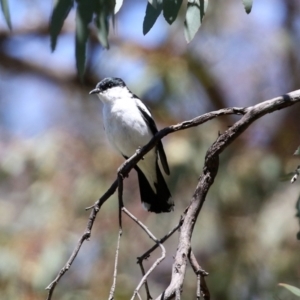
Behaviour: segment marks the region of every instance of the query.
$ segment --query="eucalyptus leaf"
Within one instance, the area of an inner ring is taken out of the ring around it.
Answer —
[[[100,8],[101,12],[102,11],[108,20],[109,17],[113,17],[112,18],[113,27],[115,22],[114,16],[117,3],[116,0],[96,0],[94,1],[98,1]]]
[[[185,20],[184,27],[184,31],[185,37],[188,43],[191,42],[195,35],[199,29],[202,23],[203,18],[206,12],[208,4],[208,0],[189,0],[187,4],[186,18]]]
[[[89,30],[88,26],[92,20],[93,13],[94,9],[94,0],[80,0],[77,7],[76,14],[76,39],[75,48],[76,64],[78,73],[81,80],[83,80],[84,70],[85,72],[86,50],[87,42],[89,34]]]
[[[12,26],[11,22],[9,9],[8,0],[0,0],[1,8],[6,22],[8,27],[9,27],[10,30],[12,30]]]
[[[53,51],[55,50],[58,36],[63,26],[63,24],[69,13],[74,4],[74,0],[58,0],[55,5],[53,9],[50,21],[50,29],[49,27],[50,32],[51,46],[51,50]]]
[[[123,0],[115,0],[114,14],[117,14],[120,9],[121,8],[123,4]]]
[[[114,14],[116,10],[116,6],[119,5],[117,1],[111,0],[98,0],[98,5],[96,11],[96,17],[95,21],[97,29],[97,37],[102,46],[106,48],[107,50],[109,47],[108,39],[109,27],[109,17],[113,17],[112,21],[114,26]]]
[[[295,295],[299,297],[300,297],[300,289],[294,286],[286,284],[280,283],[279,282],[279,286],[285,287],[287,289]]]
[[[251,12],[253,4],[253,0],[242,0],[243,2],[244,7],[247,14],[249,14]]]
[[[148,2],[147,3],[146,11],[145,16],[143,23],[143,34],[146,35],[151,29],[155,23],[162,10],[163,6],[162,4],[162,0],[157,0],[156,7],[156,8]]]
[[[166,21],[171,25],[176,19],[180,8],[182,4],[182,0],[164,0],[163,3],[163,14]]]
[[[108,18],[104,12],[102,11],[100,11],[97,15],[95,20],[97,29],[97,37],[102,46],[107,49],[109,48],[108,36],[109,30],[109,25]]]

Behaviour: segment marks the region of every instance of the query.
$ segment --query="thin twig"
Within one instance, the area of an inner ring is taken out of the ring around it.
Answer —
[[[209,275],[209,273],[202,269],[197,260],[191,248],[189,255],[188,254],[189,261],[193,269],[193,270],[196,274],[198,273],[205,277]]]
[[[153,299],[150,293],[150,292],[147,280],[145,282],[145,288],[146,292],[147,300],[149,300]],[[138,263],[141,269],[142,275],[143,276],[145,276],[145,272],[143,264],[143,261],[142,261],[138,262]]]
[[[197,260],[192,250],[193,249],[191,249],[188,256],[189,261],[197,277],[197,286],[196,299],[199,300],[201,296],[202,295],[205,300],[210,300],[210,293],[205,281],[205,277],[209,274],[207,272],[202,269]]]
[[[91,235],[91,232],[96,216],[104,202],[114,193],[118,185],[117,181],[116,182],[115,180],[111,186],[101,198],[93,205],[93,209],[90,214],[89,218],[85,231],[81,237],[80,238],[76,246],[67,262],[57,275],[55,279],[45,288],[50,291],[48,293],[47,300],[51,300],[55,288],[57,284],[63,275],[68,271],[76,257],[84,241],[89,239]]]
[[[199,274],[197,274],[197,285],[196,296],[196,300],[200,300],[201,298],[201,275]]]
[[[179,223],[167,234],[162,238],[159,241],[159,243],[163,243],[178,230],[181,226],[183,222],[183,217],[181,216]],[[139,257],[137,257],[137,263],[139,263],[148,258],[149,258],[150,254],[157,248],[159,247],[159,244],[156,244],[153,246],[143,254]]]
[[[205,280],[205,276],[202,276],[200,273],[200,284],[201,294],[203,295],[203,299],[206,300],[210,300],[210,293]]]
[[[46,287],[46,290],[49,290],[47,298],[47,300],[49,300],[51,299],[55,288],[60,279],[64,274],[66,272],[67,272],[75,259],[84,241],[90,237],[90,233],[89,232],[85,232],[85,233],[79,240],[72,254],[65,265],[60,271],[57,275],[55,279]]]
[[[113,282],[110,291],[109,296],[109,300],[113,300],[116,286],[117,274],[118,260],[119,256],[120,242],[122,234],[122,209],[124,205],[123,204],[123,178],[119,173],[118,178],[118,197],[119,207],[118,211],[119,225],[119,231],[117,245],[115,256],[114,270],[113,277]]]
[[[110,187],[94,204],[90,206],[85,208],[86,211],[92,209],[96,208],[99,211],[101,207],[115,192],[118,187],[118,178],[117,178]]]
[[[139,300],[143,300],[142,299],[139,293],[135,294],[138,296]]]
[[[110,300],[114,299],[114,295],[116,286],[117,273],[118,261],[120,245],[120,242],[122,234],[122,229],[120,226],[118,236],[116,252],[115,257],[114,269],[113,278],[113,282],[110,291],[109,296],[109,300]]]
[[[132,300],[134,300],[135,297],[139,291],[141,287],[145,282],[150,274],[161,262],[165,257],[166,256],[166,252],[164,247],[159,241],[143,223],[141,222],[132,214],[124,207],[122,209],[125,214],[129,216],[132,220],[142,228],[152,240],[158,244],[161,249],[162,253],[161,257],[158,258],[153,264],[142,278],[139,283],[135,290],[131,299]]]

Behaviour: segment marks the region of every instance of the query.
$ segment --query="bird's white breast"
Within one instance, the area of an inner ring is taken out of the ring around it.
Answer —
[[[145,145],[153,136],[149,128],[137,106],[134,98],[129,98],[125,99],[124,98],[108,103],[104,103],[103,114],[104,124],[106,133],[108,138],[110,142],[121,154],[129,157],[134,154],[137,148]]]
[[[136,99],[132,97],[132,94],[123,89],[114,88],[111,92],[101,96],[100,98],[104,105],[103,110],[103,120],[106,134],[109,141],[116,150],[124,156],[129,157],[133,155],[139,147],[141,147],[147,144],[153,136],[153,135],[148,125],[144,119],[137,105]],[[156,163],[157,157],[156,150],[153,149],[145,155],[144,159],[140,160],[137,164],[148,180],[154,191],[156,188],[153,182],[157,182],[156,173]],[[138,104],[144,106],[141,102]]]

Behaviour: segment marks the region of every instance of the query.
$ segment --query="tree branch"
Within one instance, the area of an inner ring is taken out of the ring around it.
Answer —
[[[198,263],[196,258],[192,250],[191,248],[191,250],[188,257],[190,263],[197,277],[197,286],[196,299],[199,300],[200,300],[202,294],[204,300],[210,300],[210,293],[205,281],[205,277],[209,274],[207,272],[202,269]]]
[[[298,90],[270,100],[269,100],[241,110],[245,113],[243,117],[222,134],[221,134],[208,150],[206,154],[205,161],[202,174],[201,174],[189,207],[186,212],[183,224],[181,228],[177,250],[174,263],[173,264],[171,281],[168,287],[164,292],[163,299],[165,300],[170,299],[175,296],[177,291],[182,289],[183,281],[185,275],[187,259],[191,248],[191,239],[194,227],[208,192],[213,183],[218,171],[219,159],[219,155],[239,136],[256,120],[267,114],[295,104],[300,101],[300,90]],[[156,300],[161,299],[162,295],[159,295]]]
[[[150,268],[144,275],[140,281],[134,292],[132,297],[131,300],[134,300],[136,295],[138,295],[139,291],[142,286],[146,281],[151,272],[158,266],[165,257],[166,255],[166,251],[164,247],[157,238],[153,235],[149,229],[132,214],[124,207],[123,206],[122,210],[125,214],[129,216],[134,222],[140,226],[155,243],[158,244],[162,251],[162,255],[156,260]]]
[[[183,222],[180,233],[178,246],[172,270],[172,277],[171,282],[167,289],[156,299],[171,299],[176,293],[179,298],[178,291],[181,291],[186,268],[187,257],[190,250],[190,244],[194,226],[204,202],[208,191],[213,183],[218,171],[219,155],[242,133],[256,120],[264,115],[284,108],[295,104],[300,101],[300,90],[298,90],[279,97],[265,101],[254,106],[243,108],[227,108],[207,113],[190,120],[174,125],[165,128],[161,130],[153,137],[149,143],[140,149],[122,164],[118,171],[118,176],[126,177],[139,160],[157,144],[162,138],[171,133],[200,125],[212,119],[220,116],[233,114],[238,115],[243,115],[243,117],[221,135],[218,138],[209,149],[206,154],[204,167],[193,196],[190,205],[184,213]],[[47,300],[50,300],[56,285],[60,279],[70,267],[75,259],[84,241],[90,238],[91,232],[96,216],[104,202],[115,192],[118,186],[118,179],[116,179],[111,186],[101,198],[92,206],[86,209],[92,209],[85,231],[79,240],[72,254],[66,264],[58,274],[53,282],[51,282],[47,288],[49,290]],[[161,241],[155,240],[160,245]]]

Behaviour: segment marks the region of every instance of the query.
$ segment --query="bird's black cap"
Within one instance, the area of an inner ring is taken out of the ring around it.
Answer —
[[[99,93],[114,87],[124,87],[126,86],[123,80],[119,78],[114,78],[108,77],[110,78],[106,78],[99,82],[96,86],[96,88],[91,91],[90,92],[89,94]]]

